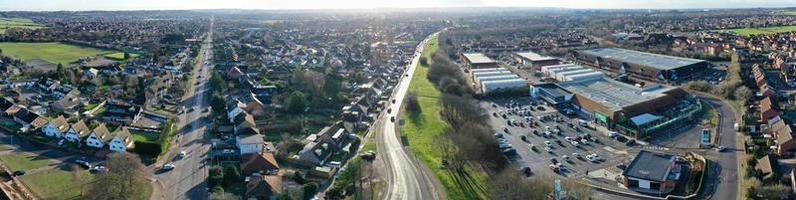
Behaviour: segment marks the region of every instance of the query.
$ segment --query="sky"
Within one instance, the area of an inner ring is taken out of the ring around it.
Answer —
[[[185,9],[362,9],[385,8],[416,8],[439,7],[550,7],[573,8],[613,8],[636,9],[659,8],[663,9],[696,8],[738,8],[761,7],[779,7],[796,6],[796,0],[0,0],[0,10],[7,11],[58,11],[65,10],[74,11],[97,10],[162,10]]]

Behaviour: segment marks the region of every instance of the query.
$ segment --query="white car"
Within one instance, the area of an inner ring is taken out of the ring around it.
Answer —
[[[577,141],[571,141],[571,144],[576,147],[580,145],[579,144]]]
[[[566,161],[570,161],[571,160],[569,156],[568,155],[564,155],[563,154],[562,159]]]
[[[161,168],[162,170],[169,171],[174,169],[175,167],[176,166],[172,163],[166,163],[168,164],[164,164]]]
[[[545,150],[549,153],[553,153],[553,149],[548,146],[549,147],[545,147]]]
[[[552,146],[552,143],[549,141],[545,141],[545,145],[548,146]]]
[[[184,151],[180,151],[178,155],[179,158],[183,158],[187,156],[187,152],[183,150]]]

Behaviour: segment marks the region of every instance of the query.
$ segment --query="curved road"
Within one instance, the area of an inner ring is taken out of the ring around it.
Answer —
[[[396,115],[392,114],[384,114],[374,122],[374,129],[376,132],[376,144],[380,154],[379,159],[387,169],[388,185],[387,193],[384,195],[384,199],[410,199],[414,200],[437,199],[443,199],[444,194],[440,194],[434,175],[429,172],[420,162],[409,155],[408,150],[404,148],[399,139],[399,135],[396,131],[396,122],[391,122],[389,118]],[[395,88],[392,99],[396,99],[395,103],[389,105],[388,108],[397,111],[399,111],[410,84],[415,69],[419,61],[420,56],[426,43],[432,38],[436,37],[439,32],[429,36],[419,44],[413,58],[406,71],[409,75],[403,77]]]

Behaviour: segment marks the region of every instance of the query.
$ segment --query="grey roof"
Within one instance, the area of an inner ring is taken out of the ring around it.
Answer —
[[[481,53],[464,53],[463,56],[466,57],[467,60],[472,63],[496,63],[494,60]]]
[[[533,52],[517,52],[519,53],[515,53],[519,56],[532,61],[537,61],[552,60],[556,60],[557,58],[547,56],[543,56]]]
[[[558,84],[563,88],[571,92],[585,97],[591,100],[599,103],[614,110],[618,110],[628,106],[658,98],[667,95],[662,92],[664,92],[675,88],[674,87],[668,86],[656,85],[655,87],[641,88],[631,85],[613,80],[602,78],[585,81],[566,82]]]
[[[605,58],[612,59],[628,63],[636,64],[660,69],[663,70],[670,70],[706,61],[702,60],[679,57],[643,52],[617,48],[596,48],[598,49],[581,50],[580,53]]]
[[[551,95],[557,97],[573,94],[568,91],[567,91],[555,84],[549,83],[545,84],[534,85],[534,87],[535,87],[545,91]]]
[[[668,175],[672,169],[675,156],[671,154],[659,153],[642,150],[626,168],[623,173],[624,176],[638,178],[646,180],[657,181],[661,182],[667,180]]]

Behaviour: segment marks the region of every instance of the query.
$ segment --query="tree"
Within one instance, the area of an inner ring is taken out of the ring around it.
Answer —
[[[234,184],[240,183],[241,179],[241,175],[240,172],[236,166],[232,165],[225,165],[223,169],[224,173],[223,184],[226,188]]]
[[[744,86],[739,86],[734,92],[734,93],[736,100],[739,100],[745,104],[747,102],[751,101],[754,96],[753,92],[748,88]]]
[[[492,178],[489,182],[488,189],[488,199],[518,200],[535,199],[547,199],[553,190],[553,184],[550,178],[539,177],[535,177],[532,179],[523,179],[521,175],[517,172],[509,169],[506,169]]]
[[[308,106],[308,103],[306,95],[303,92],[299,91],[294,91],[291,95],[287,105],[288,112],[295,114],[301,114],[305,112]]]
[[[208,199],[215,200],[236,200],[241,199],[234,194],[225,192],[222,192],[218,193],[214,192],[210,194],[210,198]]]
[[[318,185],[318,184],[314,182],[309,182],[311,183],[307,183],[302,186],[301,189],[303,193],[303,199],[309,199],[313,198],[318,191],[319,186]]]
[[[140,159],[135,155],[130,153],[122,152],[120,153],[113,153],[108,155],[108,159],[105,163],[109,171],[98,175],[93,184],[91,184],[87,194],[86,199],[131,199],[139,195],[143,192],[142,186],[148,184],[144,179],[144,166]]]
[[[709,93],[713,90],[713,85],[703,80],[699,80],[697,81],[693,81],[683,84],[684,88],[697,91]]]
[[[124,60],[126,60],[130,58],[130,54],[126,52],[124,52],[123,57]]]
[[[418,97],[416,93],[414,92],[408,92],[406,99],[407,106],[406,108],[412,115],[416,115],[422,112],[422,109],[419,103]]]
[[[57,75],[57,78],[60,80],[64,81],[68,79],[66,72],[63,65],[60,62],[59,64],[58,62],[56,71]]]
[[[428,61],[427,57],[421,57],[419,60],[421,65],[426,66],[428,66]]]

